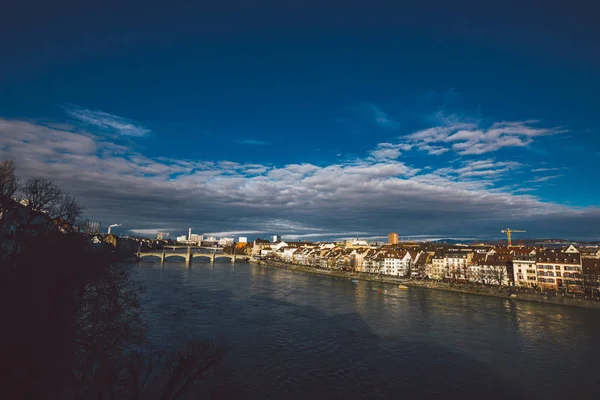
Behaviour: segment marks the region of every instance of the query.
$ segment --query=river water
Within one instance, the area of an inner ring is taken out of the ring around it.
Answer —
[[[144,283],[147,289],[143,296],[143,306],[150,323],[149,339],[160,346],[175,347],[194,335],[213,340],[226,351],[225,359],[213,379],[226,388],[224,397],[245,399],[418,398],[521,398],[525,399],[600,398],[600,311],[417,288],[402,291],[393,285],[362,281],[356,284],[347,279],[279,269],[245,263],[195,263],[190,269],[183,263],[142,262],[132,269],[134,278]]]

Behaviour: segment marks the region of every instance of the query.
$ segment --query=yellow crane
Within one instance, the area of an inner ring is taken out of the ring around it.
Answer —
[[[506,233],[508,246],[510,246],[512,245],[511,234],[515,232],[527,232],[524,230],[515,230],[508,228],[505,229],[500,232],[505,233]]]

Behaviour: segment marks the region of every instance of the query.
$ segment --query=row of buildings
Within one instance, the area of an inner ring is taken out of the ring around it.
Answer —
[[[178,244],[193,245],[216,245],[224,247],[233,245],[235,243],[235,239],[230,237],[225,237],[217,238],[217,236],[211,235],[201,235],[192,233],[192,228],[189,228],[188,234],[175,237]],[[247,237],[238,237],[238,243],[247,243]],[[159,233],[156,239],[164,239],[164,233]]]
[[[561,248],[547,248],[531,246],[522,246],[456,245],[452,246],[440,244],[397,244],[375,245],[359,240],[352,240],[336,243],[316,243],[280,241],[273,243],[258,240],[247,249],[256,258],[273,258],[281,261],[318,268],[343,270],[401,278],[442,280],[504,286],[513,286],[572,292],[583,292],[589,289],[597,290],[600,285],[600,247],[577,247],[572,245]]]

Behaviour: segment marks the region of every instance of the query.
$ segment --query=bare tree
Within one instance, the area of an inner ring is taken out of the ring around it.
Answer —
[[[484,266],[479,266],[476,276],[477,280],[481,283],[485,285],[489,284],[489,276],[488,269]]]
[[[408,262],[405,269],[404,268],[404,273],[403,278],[410,279],[412,274],[413,266],[411,261],[408,261]]]
[[[63,192],[53,210],[49,211],[53,219],[59,219],[73,226],[77,226],[83,223],[81,219],[83,211],[83,207],[78,203],[75,197],[66,192]]]
[[[81,219],[83,212],[83,207],[77,201],[75,197],[62,190],[53,182],[44,178],[38,177],[33,177],[28,180],[22,189],[22,196],[27,202],[27,207],[32,210],[45,213],[52,219],[58,219],[62,223],[66,223],[73,227],[77,226],[82,222]]]
[[[472,276],[469,264],[465,264],[465,265],[462,269],[462,274],[466,284],[470,283],[473,277]]]
[[[505,279],[507,275],[507,270],[505,266],[495,263],[491,265],[490,266],[491,283],[501,286],[504,284]]]
[[[13,161],[9,160],[4,160],[0,165],[0,197],[7,198],[12,198],[16,192],[18,188],[18,179],[14,173],[14,165]]]
[[[53,182],[44,178],[38,177],[33,177],[28,180],[22,189],[22,195],[27,202],[27,207],[35,211],[50,212],[57,207],[63,196],[63,194],[59,187]]]

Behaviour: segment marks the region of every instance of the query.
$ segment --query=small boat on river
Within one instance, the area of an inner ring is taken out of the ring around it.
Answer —
[[[398,288],[404,290],[408,290],[408,287],[404,285],[399,285]]]
[[[357,279],[352,279],[352,283],[357,283],[360,281]]]

